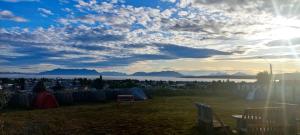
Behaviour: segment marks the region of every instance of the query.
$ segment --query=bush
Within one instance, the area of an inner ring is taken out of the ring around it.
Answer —
[[[1,91],[0,94],[0,109],[2,109],[7,106],[8,103],[11,97],[11,94],[7,92]]]

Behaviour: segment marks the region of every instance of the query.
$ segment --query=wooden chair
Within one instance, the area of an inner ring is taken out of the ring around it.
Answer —
[[[241,118],[239,125],[238,124],[239,129],[238,130],[239,134],[252,135],[289,135],[288,132],[288,127],[290,126],[287,122],[285,117],[284,116],[284,109],[279,107],[272,107],[268,108],[258,108],[246,109],[244,113]]]
[[[214,113],[211,107],[207,105],[199,103],[196,103],[196,107],[198,111],[198,122],[201,132],[208,135],[218,134],[227,135],[229,134],[229,126],[227,126],[221,121],[219,117],[215,114]]]

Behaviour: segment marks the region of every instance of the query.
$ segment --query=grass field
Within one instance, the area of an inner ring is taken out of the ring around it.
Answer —
[[[147,101],[137,102],[132,105],[122,105],[118,107],[116,103],[112,102],[108,103],[89,104],[81,105],[60,107],[56,109],[42,110],[8,110],[1,113],[0,118],[2,121],[1,134],[46,134],[77,135],[104,134],[129,134],[140,135],[155,134],[159,135],[168,134],[199,134],[196,125],[196,109],[194,105],[195,102],[201,102],[212,106],[214,110],[226,124],[232,127],[235,126],[235,122],[231,115],[242,113],[245,108],[252,107],[259,107],[265,104],[262,102],[249,102],[236,98],[228,96],[175,96],[167,97],[159,96]]]

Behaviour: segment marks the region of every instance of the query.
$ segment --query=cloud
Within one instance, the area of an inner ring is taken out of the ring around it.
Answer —
[[[267,43],[266,45],[269,46],[283,46],[296,45],[300,45],[300,38],[298,37],[299,38],[295,38],[283,40],[273,40]]]
[[[2,10],[2,12],[0,9],[0,20],[8,20],[18,22],[25,22],[29,21],[27,20],[26,19],[15,15],[10,11],[6,10]]]
[[[249,56],[238,57],[228,58],[217,58],[214,60],[257,60],[270,59],[274,60],[279,59],[293,59],[297,60],[300,54],[300,53],[295,53],[297,54],[283,54],[265,55]]]
[[[0,28],[0,42],[10,49],[3,53],[3,58],[12,63],[24,64],[28,63],[32,64],[45,63],[64,66],[87,67],[102,67],[127,66],[133,63],[146,61],[159,60],[165,61],[189,58],[198,59],[207,58],[214,59],[236,59],[268,55],[273,56],[277,54],[287,56],[293,53],[288,49],[284,49],[284,45],[288,43],[280,37],[282,33],[279,32],[279,38],[274,37],[274,30],[279,27],[283,28],[292,26],[296,32],[300,25],[295,21],[291,21],[291,25],[285,21],[276,20],[276,18],[289,18],[292,20],[299,20],[297,7],[292,4],[300,5],[294,0],[288,0],[288,2],[283,2],[279,0],[265,0],[267,1],[256,0],[160,0],[159,4],[165,4],[168,6],[134,6],[127,3],[125,5],[123,0],[117,0],[102,2],[95,0],[79,0],[69,2],[69,4],[76,4],[70,7],[59,7],[63,12],[55,12],[55,20],[58,24],[53,24],[48,27],[38,27],[26,29],[22,28]],[[44,17],[54,15],[49,9],[39,8],[38,10]],[[295,38],[290,40],[294,48],[298,47],[299,39]],[[16,16],[11,13],[4,13],[11,18]],[[66,4],[66,0],[62,0],[60,4]],[[288,6],[291,11],[287,12]],[[11,57],[15,53],[16,57]],[[285,51],[281,54],[279,51]]]
[[[230,55],[230,53],[226,52],[224,52],[212,49],[197,48],[193,48],[182,46],[175,45],[169,44],[155,44],[158,46],[161,53],[171,58],[207,58],[216,55]]]
[[[160,0],[163,2],[175,3],[177,1],[175,0]]]
[[[38,8],[38,10],[43,17],[47,17],[51,15],[53,15],[55,14],[51,11],[47,9],[43,8]]]
[[[0,44],[5,44],[5,49],[3,49],[1,57],[6,61],[11,61],[7,66],[13,66],[35,65],[41,63],[45,63],[64,66],[67,67],[99,67],[122,66],[128,66],[128,65],[139,61],[156,60],[167,60],[185,58],[206,58],[218,55],[230,55],[231,53],[205,48],[194,48],[181,45],[157,43],[141,43],[127,44],[127,38],[123,36],[112,35],[108,35],[109,30],[99,28],[71,27],[66,27],[62,28],[56,28],[40,29],[33,31],[29,31],[22,29],[17,29],[10,31],[0,30]]]

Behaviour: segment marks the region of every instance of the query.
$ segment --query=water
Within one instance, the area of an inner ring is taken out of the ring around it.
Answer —
[[[188,82],[195,81],[204,82],[219,81],[225,81],[228,79],[222,78],[186,78],[168,77],[159,77],[141,76],[103,76],[103,79],[106,80],[118,80],[133,79],[142,81],[146,80],[161,81],[184,81]],[[58,78],[68,79],[79,78],[85,78],[92,79],[99,78],[99,76],[93,75],[86,76],[82,75],[33,75],[7,74],[0,74],[0,77],[11,78],[49,78],[53,79]],[[230,81],[239,82],[254,82],[257,80],[253,79],[229,79]]]

